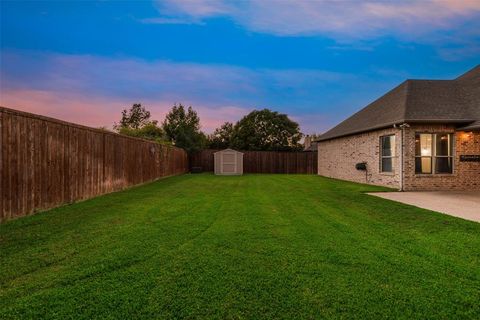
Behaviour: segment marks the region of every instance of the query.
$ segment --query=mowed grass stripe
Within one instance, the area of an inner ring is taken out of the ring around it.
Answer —
[[[364,193],[385,189],[306,175],[248,175],[237,177],[221,177],[204,174],[174,177],[132,189],[100,197],[1,225],[0,318],[200,318],[211,319],[272,318],[336,318],[477,318],[480,313],[480,224],[459,219],[369,196]]]

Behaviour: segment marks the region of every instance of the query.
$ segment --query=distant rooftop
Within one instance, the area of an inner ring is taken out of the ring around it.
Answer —
[[[480,64],[454,80],[407,80],[319,137],[319,141],[326,140],[387,127],[397,124],[405,123],[451,123],[466,129],[475,129],[480,128]]]

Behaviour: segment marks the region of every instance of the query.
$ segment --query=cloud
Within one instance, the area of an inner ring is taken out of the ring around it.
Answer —
[[[162,12],[169,13],[181,14],[192,17],[199,18],[204,18],[231,13],[235,8],[234,2],[230,3],[228,1],[214,0],[187,0],[185,1],[156,1],[158,9]]]
[[[275,1],[253,0],[238,1],[216,0],[187,0],[183,1],[169,0],[156,1],[159,12],[162,17],[179,17],[196,21],[201,21],[209,18],[226,17],[252,31],[267,33],[283,36],[304,35],[328,35],[338,40],[357,39],[369,39],[386,35],[395,35],[407,38],[411,38],[428,34],[433,31],[448,29],[456,26],[467,19],[474,21],[479,19],[480,7],[480,0],[460,0],[376,1],[339,1],[281,0]]]
[[[203,24],[202,19],[227,14],[235,8],[226,2],[213,0],[203,0],[197,1],[193,0],[191,1],[155,1],[157,7],[162,16],[150,18],[141,19],[141,23],[162,24]]]
[[[88,95],[75,92],[63,92],[54,90],[10,89],[3,90],[0,99],[0,105],[11,108],[24,111],[47,116],[66,121],[93,127],[105,127],[112,128],[114,122],[119,120],[121,110],[133,103],[140,102],[148,108],[152,115],[153,119],[163,120],[167,112],[171,109],[172,103],[168,101],[161,101],[153,99],[133,100],[95,95]],[[213,108],[206,106],[198,105],[194,107],[201,119],[202,129],[211,132],[226,121],[235,122],[251,110],[237,107],[221,107]]]
[[[118,118],[118,107],[124,105],[125,101],[108,98],[96,97],[73,93],[48,90],[22,89],[15,89],[11,88],[7,89],[2,89],[2,93],[0,97],[0,105],[11,108],[33,113],[47,116],[75,123],[95,127],[112,126],[114,113]]]
[[[154,18],[147,18],[139,20],[143,23],[150,24],[202,24],[202,22],[200,21],[187,18],[173,18],[161,17],[158,17]]]
[[[156,119],[161,120],[175,102],[193,106],[199,113],[203,128],[209,133],[225,121],[236,121],[255,108],[270,108],[296,117],[305,131],[321,131],[331,124],[322,122],[314,123],[316,114],[338,113],[334,110],[322,109],[318,106],[327,104],[333,108],[336,104],[346,100],[335,93],[324,94],[330,87],[352,85],[357,81],[362,81],[355,75],[318,70],[298,69],[255,69],[229,65],[181,63],[162,60],[152,61],[119,57],[115,58],[87,55],[71,55],[25,51],[3,51],[0,78],[1,96],[0,101],[2,105],[93,126],[111,126],[118,118],[122,109],[134,103],[141,103],[146,105]]]
[[[303,36],[321,36],[335,40],[336,44],[329,47],[330,50],[339,51],[351,50],[372,51],[382,39],[393,37],[405,43],[414,43],[431,46],[442,60],[451,61],[477,56],[480,45],[480,0],[419,0],[389,1],[367,0],[363,1],[347,0],[278,0],[274,1],[254,0],[235,1],[221,0],[160,0],[155,2],[160,16],[143,20],[144,23],[187,23],[206,24],[209,18],[226,18],[250,31],[284,37]]]
[[[445,47],[439,49],[439,54],[444,60],[449,61],[460,61],[467,57],[480,57],[480,44],[473,43],[467,46]]]

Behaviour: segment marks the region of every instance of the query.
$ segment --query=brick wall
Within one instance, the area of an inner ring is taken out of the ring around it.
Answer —
[[[401,131],[392,127],[387,129],[374,131],[346,137],[320,142],[318,144],[318,174],[323,176],[363,183],[367,183],[395,188],[399,188],[400,184],[400,163],[399,163]],[[380,173],[380,136],[396,134],[396,157],[394,161],[394,173]],[[360,162],[367,162],[367,172],[356,170],[355,165]]]
[[[480,162],[460,162],[460,155],[475,154],[480,154],[480,132],[468,132],[455,131],[454,126],[438,125],[413,125],[405,131],[405,167],[404,190],[480,190]],[[440,133],[445,132],[454,134],[454,149],[455,153],[453,174],[415,174],[415,133]]]
[[[460,155],[473,154],[480,154],[480,132],[458,132],[453,126],[439,125],[413,125],[405,130],[405,142],[404,190],[480,190],[480,162],[459,162]],[[355,135],[319,142],[318,147],[318,174],[324,176],[333,178],[396,188],[400,188],[400,175],[401,129],[389,128]],[[440,133],[444,132],[453,133],[455,138],[454,148],[455,152],[454,165],[454,173],[437,175],[433,174],[423,175],[415,174],[415,132],[428,133]],[[394,173],[380,173],[380,136],[396,134],[396,160],[394,164]],[[355,164],[361,162],[367,162],[368,172],[355,170]]]

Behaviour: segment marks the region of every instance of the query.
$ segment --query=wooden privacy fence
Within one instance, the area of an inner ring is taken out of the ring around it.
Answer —
[[[166,146],[140,139],[129,137],[36,115],[0,107],[0,221],[33,213],[42,210],[112,192],[167,176],[182,174],[188,171],[188,160],[186,152],[182,149]]]
[[[244,152],[243,161],[243,173],[269,173],[298,174],[317,174],[317,162],[318,156],[317,152],[288,152],[266,151],[241,151]],[[202,167],[203,171],[214,171],[214,159],[213,154],[219,150],[206,149],[192,155],[190,159],[190,167]]]

